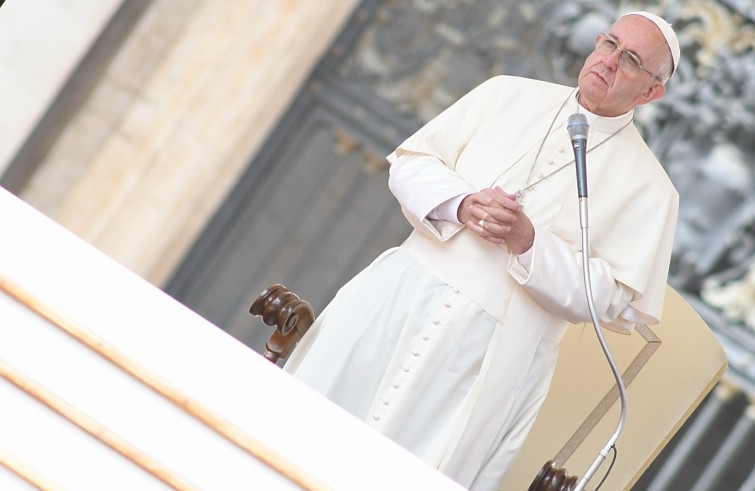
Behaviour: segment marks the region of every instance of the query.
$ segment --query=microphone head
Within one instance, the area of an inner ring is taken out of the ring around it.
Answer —
[[[567,127],[571,140],[573,141],[577,139],[587,139],[589,128],[589,124],[587,123],[587,119],[585,115],[580,113],[575,113],[568,117]]]

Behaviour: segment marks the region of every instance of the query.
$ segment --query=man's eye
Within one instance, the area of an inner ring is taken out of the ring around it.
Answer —
[[[622,53],[622,58],[624,58],[624,62],[632,66],[633,67],[639,67],[640,65],[637,59],[629,54],[627,53]]]

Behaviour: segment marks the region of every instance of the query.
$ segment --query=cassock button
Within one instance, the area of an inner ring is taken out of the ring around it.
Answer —
[[[429,336],[425,335],[421,338],[425,341],[427,341],[431,338]]]
[[[450,308],[451,307],[451,303],[447,301],[445,303],[444,301],[444,305],[446,308]]]
[[[398,390],[400,387],[400,385],[396,383],[395,385],[394,383],[392,387],[394,387],[392,388]]]
[[[551,157],[548,161],[549,166],[550,165],[553,165],[555,162],[556,161],[552,158]]]
[[[566,150],[564,146],[562,146],[558,149],[559,153],[565,153]]]
[[[378,415],[373,415],[372,418],[374,421],[378,421],[380,420],[380,416]]]
[[[419,351],[416,350],[412,352],[412,354],[414,357],[418,357],[420,355]]]
[[[410,369],[409,367],[405,367],[401,370],[403,370],[403,372],[407,373],[411,370]]]
[[[386,406],[390,405],[390,401],[388,400],[384,400],[383,399],[382,404]]]
[[[433,320],[433,325],[437,325],[436,326],[440,324],[440,321],[436,319],[437,320]]]

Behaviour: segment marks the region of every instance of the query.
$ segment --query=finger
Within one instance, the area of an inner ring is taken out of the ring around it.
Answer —
[[[481,218],[475,218],[469,220],[466,225],[471,230],[482,237],[485,238],[496,236],[500,233],[501,229],[501,225]]]
[[[485,189],[475,194],[475,198],[472,202],[479,205],[490,206],[496,206],[498,203],[499,197],[497,197],[493,191],[489,189]]]
[[[511,227],[507,225],[500,224],[495,222],[489,222],[485,221],[483,226],[486,236],[505,238],[511,231]]]
[[[497,207],[478,207],[475,216],[479,219],[483,219],[490,222],[499,224],[508,225],[515,223],[517,219],[516,213],[508,209]]]
[[[516,201],[516,195],[511,195],[505,194],[505,196],[501,199],[498,202],[501,207],[516,213],[522,210],[522,205]]]
[[[521,206],[516,200],[516,195],[505,192],[500,186],[496,186],[489,195],[494,198],[496,203],[498,206],[514,210],[519,208],[520,210]]]
[[[511,200],[516,200],[516,194],[511,194],[502,189],[500,186],[496,186],[496,188],[495,189]]]
[[[471,217],[469,221],[466,223],[467,227],[471,229],[479,235],[482,235],[486,233],[486,227],[490,227],[490,222],[486,222],[483,218]]]
[[[492,191],[491,195],[494,196],[497,201],[505,200],[509,200],[512,199],[512,196],[504,191],[500,186],[496,186]]]
[[[480,236],[487,239],[495,239],[499,243],[504,242],[507,236],[511,231],[511,227],[482,219],[479,219],[475,221],[471,221],[467,223],[468,228],[469,228]]]
[[[519,212],[522,208],[521,204],[516,201],[516,195],[511,195],[498,188],[496,192],[488,195],[493,201],[481,201],[479,204],[486,206],[494,206],[498,208],[505,209],[515,212]]]
[[[501,245],[506,243],[505,239],[497,237],[491,236],[487,236],[482,238],[489,242],[490,242],[497,245]]]

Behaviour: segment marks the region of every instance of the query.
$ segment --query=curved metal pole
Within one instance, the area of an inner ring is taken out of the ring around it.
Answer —
[[[621,405],[621,414],[615,431],[594,461],[584,476],[578,483],[573,491],[582,491],[603,462],[623,431],[627,417],[627,400],[624,382],[603,335],[595,309],[590,279],[588,230],[587,223],[587,197],[580,197],[579,201],[582,238],[582,251],[583,269],[585,289],[588,306],[595,331],[604,353],[612,371],[618,387]]]

